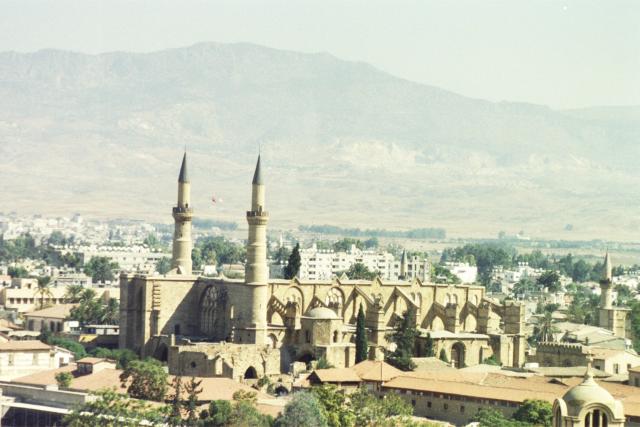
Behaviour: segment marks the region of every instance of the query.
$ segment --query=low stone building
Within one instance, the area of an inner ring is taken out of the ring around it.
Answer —
[[[499,411],[507,417],[511,417],[526,399],[538,399],[552,403],[557,399],[567,395],[572,389],[585,381],[581,378],[568,378],[561,380],[536,376],[530,376],[525,378],[508,376],[497,373],[475,375],[471,374],[461,375],[457,372],[431,373],[421,376],[411,373],[397,377],[382,384],[382,394],[394,393],[414,407],[414,415],[445,421],[458,425],[465,425],[471,422],[474,415],[481,409],[491,408]],[[632,387],[613,383],[602,382],[598,384],[591,378],[593,382],[615,400],[621,401],[627,427],[640,427],[640,393],[636,393]],[[585,401],[576,411],[584,417],[590,410],[602,408],[602,405],[595,407],[595,402]],[[598,425],[581,423],[567,424],[563,422],[554,426],[592,427]],[[611,422],[620,420],[620,412],[616,410],[608,419]],[[608,399],[602,403],[608,407],[612,400]],[[578,400],[570,399],[574,405]],[[612,423],[608,426],[620,425]],[[598,424],[602,427],[607,424]]]
[[[8,341],[0,344],[0,378],[8,379],[33,373],[57,368],[69,364],[73,358],[73,354],[68,350],[45,344],[39,341],[33,340],[25,341]]]
[[[639,387],[640,387],[640,365],[628,369],[628,384],[632,386]]]
[[[77,361],[77,373],[81,375],[87,375],[100,372],[105,369],[116,369],[116,363],[110,360],[102,358],[90,357],[86,357]]]
[[[626,419],[622,402],[614,398],[609,391],[597,384],[591,372],[591,360],[589,364],[583,381],[569,390],[562,398],[555,399],[553,406],[553,425],[565,427],[624,427]]]
[[[632,350],[623,350],[581,345],[581,344],[550,342],[548,343],[539,343],[533,361],[537,362],[541,367],[567,367],[586,366],[589,355],[593,355],[593,366],[598,369],[603,371],[610,375],[626,375],[631,367],[640,365],[640,356]]]
[[[78,328],[79,324],[77,321],[68,320],[72,308],[76,306],[75,304],[61,304],[30,312],[29,312],[24,315],[26,328],[30,331],[42,331],[46,329],[54,333],[69,332]]]

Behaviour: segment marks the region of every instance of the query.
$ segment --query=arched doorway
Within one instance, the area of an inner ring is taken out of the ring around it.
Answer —
[[[158,360],[162,362],[167,362],[168,358],[168,346],[163,343],[158,347],[154,353],[154,357]]]
[[[252,366],[251,366],[245,371],[244,378],[245,379],[257,379],[258,377],[256,369]]]
[[[285,396],[289,394],[289,390],[285,387],[282,385],[280,385],[275,388],[274,392],[276,395],[277,396]]]
[[[463,343],[457,342],[452,346],[451,353],[451,360],[456,368],[461,368],[465,367],[465,347]]]

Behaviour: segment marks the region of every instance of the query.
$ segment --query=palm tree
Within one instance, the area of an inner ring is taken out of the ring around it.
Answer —
[[[539,342],[552,342],[554,341],[552,321],[552,312],[546,311],[542,320],[539,330]]]
[[[38,278],[38,282],[36,290],[35,289],[34,295],[36,298],[40,298],[40,309],[44,309],[44,304],[45,298],[53,299],[53,295],[50,288],[50,282],[51,278],[48,276],[43,276],[45,277]]]
[[[79,284],[75,285],[69,285],[66,289],[65,294],[65,298],[67,303],[76,303],[80,302],[82,294],[84,290],[83,286]]]
[[[108,303],[104,306],[104,310],[102,315],[102,319],[101,319],[104,324],[118,324],[119,308],[119,302],[114,298],[109,298]]]
[[[80,296],[79,301],[80,303],[84,303],[89,302],[95,299],[96,297],[96,291],[90,288],[88,288],[83,290]]]

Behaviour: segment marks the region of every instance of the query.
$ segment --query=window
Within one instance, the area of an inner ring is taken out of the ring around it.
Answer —
[[[465,408],[464,405],[461,405],[460,408],[460,412],[463,413],[465,412]]]
[[[174,334],[176,335],[180,335],[180,324],[176,324],[175,326],[174,324]]]
[[[310,343],[310,332],[307,330],[305,330],[305,337],[306,343]]]
[[[10,366],[14,366],[14,354],[9,354],[8,359],[8,365]]]
[[[432,407],[432,403],[433,402],[429,401],[427,403],[427,408],[431,408]]]
[[[195,361],[194,363],[193,360],[190,364],[191,368],[194,369],[195,369],[197,365]]]
[[[416,401],[417,400],[413,399],[411,401],[412,406],[415,407],[416,405]]]
[[[617,364],[614,364],[614,372],[615,374],[619,374],[619,364],[615,363]]]
[[[444,410],[448,410],[448,405],[446,402],[444,405]]]

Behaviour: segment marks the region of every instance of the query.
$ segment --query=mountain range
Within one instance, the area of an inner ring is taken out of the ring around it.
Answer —
[[[493,236],[500,231],[561,239],[607,239],[630,240],[640,238],[640,176],[637,164],[640,152],[640,107],[601,107],[561,111],[538,105],[476,99],[392,76],[365,63],[345,61],[326,53],[297,53],[248,44],[201,43],[193,46],[147,53],[116,52],[92,55],[56,50],[43,50],[32,53],[0,52],[0,178],[3,183],[3,212],[56,214],[80,213],[98,218],[131,218],[171,222],[170,209],[176,198],[176,181],[183,149],[188,151],[196,216],[242,222],[249,200],[252,171],[259,150],[262,155],[273,227],[291,229],[301,224],[328,224],[352,227],[398,229],[443,226],[450,236]]]

